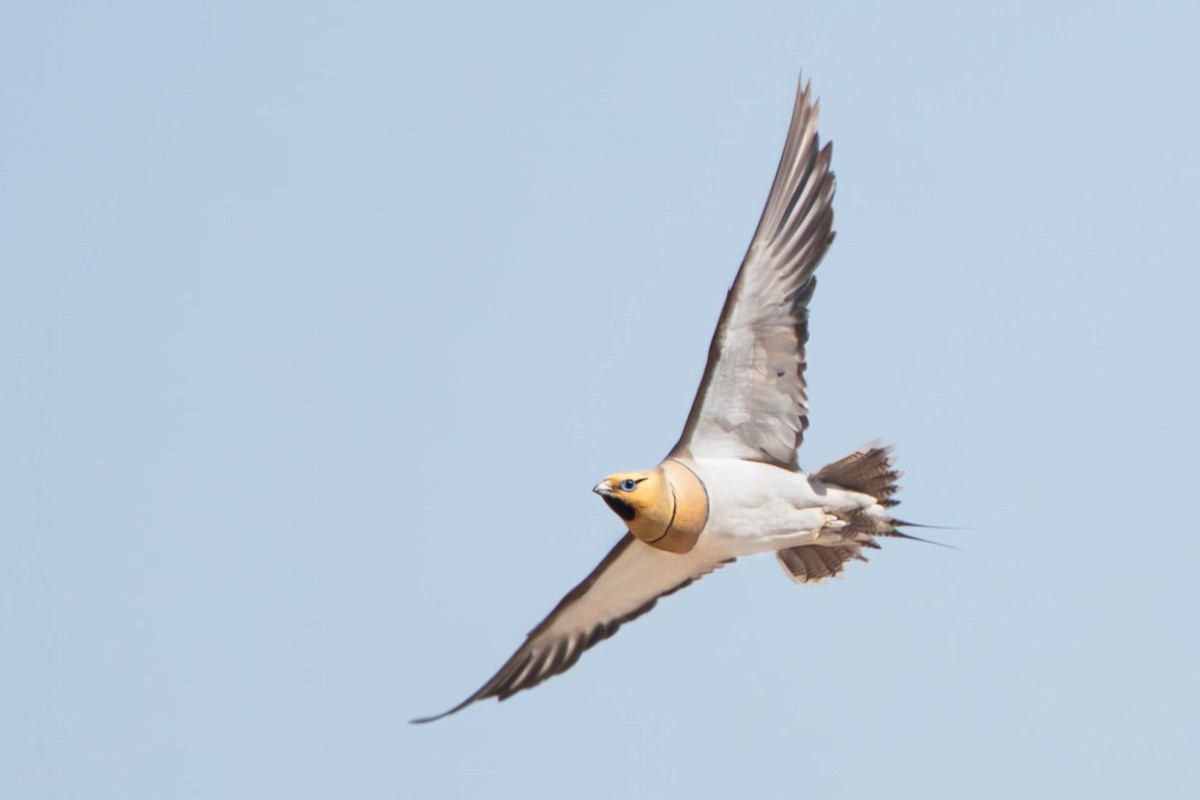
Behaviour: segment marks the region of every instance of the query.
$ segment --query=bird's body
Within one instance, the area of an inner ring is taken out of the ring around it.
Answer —
[[[567,595],[496,674],[472,696],[444,714],[415,721],[428,723],[486,697],[503,699],[570,668],[585,650],[616,632],[622,624],[648,611],[660,598],[741,557],[772,551],[790,578],[804,584],[840,576],[848,560],[863,560],[862,548],[877,548],[876,537],[902,536],[889,512],[897,486],[889,450],[872,443],[809,475],[801,470],[795,456],[808,421],[804,374],[809,302],[817,283],[813,273],[833,239],[831,146],[820,147],[816,131],[817,107],[802,84],[778,171],[757,229],[726,302],[710,347],[707,366],[681,438],[665,459],[652,470],[611,474],[594,488],[629,530],[597,568]]]
[[[709,489],[711,507],[709,528],[698,543],[727,558],[772,552],[787,546],[815,544],[822,537],[840,539],[837,529],[843,526],[836,515],[871,507],[876,503],[870,496],[839,488],[813,484],[808,475],[767,464],[722,458],[704,458],[695,460],[695,469]]]
[[[877,501],[869,495],[813,481],[808,475],[773,465],[732,458],[706,457],[693,459],[670,459],[695,474],[707,492],[707,523],[692,549],[683,555],[716,563],[737,557],[778,550],[786,546],[840,542],[840,530],[846,526],[837,516],[878,507]]]

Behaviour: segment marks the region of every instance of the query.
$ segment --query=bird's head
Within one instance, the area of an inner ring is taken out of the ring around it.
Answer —
[[[654,528],[660,531],[669,524],[673,505],[670,489],[660,468],[647,472],[622,472],[608,476],[598,484],[593,489],[636,535],[638,529]]]
[[[667,551],[681,553],[690,551],[708,519],[708,497],[702,482],[691,470],[673,460],[668,460],[651,471],[616,473],[605,478],[593,489],[624,522],[632,534],[643,542]]]

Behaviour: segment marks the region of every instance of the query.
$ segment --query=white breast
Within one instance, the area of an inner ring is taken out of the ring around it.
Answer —
[[[818,493],[804,474],[757,462],[719,458],[697,458],[693,465],[707,488],[710,505],[709,521],[700,543],[730,557],[777,549],[784,544],[780,539],[803,541],[806,535],[815,536],[829,519],[827,507],[843,505],[845,499],[830,497],[830,492]]]

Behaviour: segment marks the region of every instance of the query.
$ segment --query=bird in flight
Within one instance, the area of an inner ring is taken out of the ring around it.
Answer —
[[[805,372],[809,306],[816,284],[814,273],[834,238],[832,203],[835,191],[831,144],[821,146],[817,130],[819,104],[801,79],[779,166],[760,220],[721,313],[710,347],[705,371],[679,441],[660,464],[648,470],[616,473],[599,482],[593,489],[627,526],[627,532],[595,569],[560,601],[502,667],[477,692],[442,714],[413,720],[414,724],[435,721],[487,697],[502,700],[571,668],[585,651],[654,607],[657,601],[742,556],[772,551],[787,575],[797,583],[816,583],[840,575],[849,560],[867,561],[861,551],[878,547],[877,537],[915,538],[896,530],[907,524],[891,516],[898,479],[889,448],[872,443],[810,474],[801,471],[796,456],[808,423]]]

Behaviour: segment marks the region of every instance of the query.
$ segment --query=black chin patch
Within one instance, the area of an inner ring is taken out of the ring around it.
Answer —
[[[627,522],[632,521],[635,517],[636,513],[634,508],[629,504],[615,497],[607,495],[601,495],[604,501],[620,518]]]

